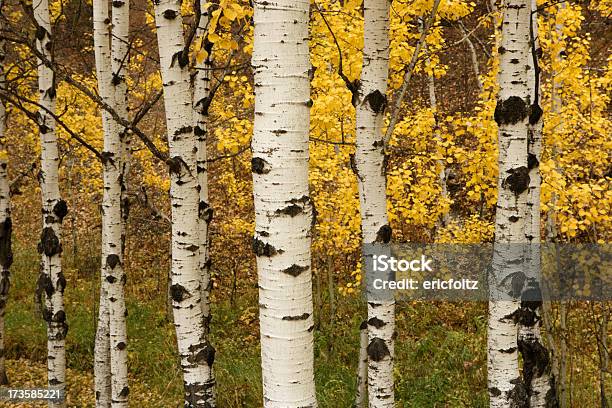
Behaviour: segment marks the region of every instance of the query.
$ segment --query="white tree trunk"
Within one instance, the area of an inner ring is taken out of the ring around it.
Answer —
[[[7,135],[6,132],[6,109],[4,103],[0,100],[0,385],[8,385],[8,379],[5,366],[4,347],[5,330],[4,329],[4,316],[10,285],[10,267],[12,263],[12,224],[10,202],[10,185],[8,175],[8,152],[6,144]],[[4,63],[6,54],[4,40],[0,39],[0,89],[5,90],[5,76]],[[0,19],[0,32],[3,28],[3,23]],[[4,2],[0,0],[0,10]]]
[[[527,249],[528,255],[527,286],[523,289],[526,296],[534,295],[540,293],[541,271],[540,201],[541,181],[539,166],[542,144],[542,110],[540,106],[541,90],[540,68],[538,62],[538,56],[541,51],[538,40],[537,7],[535,0],[530,0],[530,7],[532,14],[530,31],[531,45],[531,52],[528,61],[530,68],[528,80],[531,96],[528,135],[528,156],[529,184],[527,201],[526,230],[526,237],[530,244]],[[530,408],[545,408],[557,404],[554,386],[554,379],[551,374],[551,362],[549,349],[545,348],[541,332],[542,316],[542,301],[523,301],[521,305],[521,319],[519,323],[518,347],[523,359],[523,377],[527,391],[529,395]]]
[[[183,375],[186,407],[206,408],[207,381],[214,358],[214,349],[207,344],[201,306],[201,286],[202,282],[199,264],[200,240],[198,216],[199,200],[196,158],[196,142],[194,134],[192,96],[188,66],[189,56],[183,54],[184,43],[180,2],[176,0],[163,0],[155,3],[155,15],[163,86],[170,159],[168,161],[171,180],[172,234],[172,264],[170,293],[172,299],[173,315]]]
[[[495,116],[499,128],[498,135],[499,157],[498,197],[495,224],[495,245],[492,272],[489,277],[489,288],[490,292],[488,334],[488,382],[491,408],[527,405],[527,392],[519,373],[517,345],[517,324],[520,318],[520,292],[525,279],[523,259],[527,240],[526,222],[529,176],[527,152],[528,124],[530,101],[529,75],[533,75],[528,64],[531,53],[529,30],[531,17],[530,0],[508,0],[502,7],[503,18],[500,49],[500,71],[498,77],[500,88]],[[504,300],[508,292],[514,293],[514,300]]]
[[[357,373],[357,385],[355,401],[355,408],[364,408],[367,400],[367,371],[368,357],[367,352],[368,338],[367,321],[363,321],[360,327],[360,340],[359,359]]]
[[[109,254],[107,241],[108,231],[106,224],[110,214],[105,211],[102,217],[102,232],[101,260],[102,258],[100,297],[98,319],[95,341],[94,353],[95,395],[97,408],[107,408],[111,406],[111,376],[108,291],[109,283],[106,279],[106,260]],[[98,82],[98,93],[104,101],[112,105],[110,98],[111,92],[110,88],[112,75],[111,70],[110,41],[111,22],[109,14],[109,2],[105,0],[93,0],[93,22],[94,48],[97,78]],[[105,142],[114,130],[114,123],[106,110],[101,111],[104,136]],[[107,188],[105,179],[103,206],[109,206]],[[106,168],[108,163],[104,163],[106,180]]]
[[[356,108],[356,144],[355,165],[358,181],[364,254],[364,260],[371,255],[368,247],[375,243],[387,244],[391,238],[391,229],[388,223],[386,204],[386,169],[382,128],[387,100],[386,94],[387,86],[389,49],[389,17],[390,1],[364,0],[364,37],[363,64]],[[395,304],[392,298],[382,300],[368,298],[368,395],[370,408],[394,407],[393,358],[394,354]],[[364,261],[366,267],[372,263]]]
[[[256,1],[254,12],[254,45],[252,61],[255,91],[255,118],[252,145],[252,161],[255,221],[256,227],[252,246],[257,258],[264,403],[265,408],[316,407],[313,360],[313,316],[310,243],[313,208],[309,195],[308,172],[309,148],[308,144],[310,107],[308,24],[310,2],[303,0],[274,0],[270,2]]]
[[[196,69],[194,77],[193,102],[194,112],[194,133],[196,138],[197,148],[196,158],[197,162],[197,173],[199,188],[199,243],[200,247],[199,262],[201,277],[201,306],[207,345],[210,350],[214,350],[209,338],[211,317],[210,304],[210,293],[212,286],[210,273],[209,236],[209,225],[212,219],[213,211],[209,201],[208,186],[207,144],[210,97],[210,83],[212,63],[211,54],[213,44],[209,41],[207,36],[208,14],[205,0],[196,0],[195,7],[200,7],[201,15],[196,34],[201,38],[201,47],[206,54],[205,58],[196,64]],[[212,362],[204,381],[204,398],[210,408],[216,407],[215,388],[215,380]]]
[[[106,255],[102,260],[103,275],[108,284],[108,293],[109,337],[111,376],[111,407],[116,408],[127,407],[129,390],[128,386],[126,313],[124,287],[127,276],[123,268],[125,231],[125,219],[127,215],[125,196],[126,164],[129,159],[125,144],[126,132],[118,123],[112,123],[109,133],[105,135],[104,150],[104,194],[102,207],[104,220],[103,241],[106,246]],[[128,62],[129,44],[129,2],[112,1],[111,62],[112,77],[110,85],[111,91],[110,100],[118,114],[123,118],[128,119],[126,74]]]
[[[65,370],[66,366],[65,339],[68,329],[64,307],[63,291],[66,285],[66,281],[62,272],[61,257],[62,248],[61,241],[61,223],[67,212],[66,202],[61,199],[59,185],[59,160],[57,138],[55,132],[55,122],[48,112],[54,112],[56,95],[53,71],[39,60],[38,68],[39,104],[47,109],[41,108],[38,113],[41,142],[41,170],[39,177],[41,187],[43,226],[39,248],[42,257],[41,270],[37,290],[40,295],[44,296],[43,319],[47,322],[48,368],[48,385],[53,388],[65,390]],[[41,0],[34,3],[33,10],[37,25],[36,44],[38,51],[48,59],[52,61],[51,25],[47,0]],[[65,407],[65,401],[50,400],[49,407]]]

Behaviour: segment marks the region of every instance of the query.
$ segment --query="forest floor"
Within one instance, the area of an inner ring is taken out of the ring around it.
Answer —
[[[395,378],[398,407],[407,408],[450,407],[488,407],[486,385],[486,306],[480,303],[463,304],[404,302],[397,307],[397,330]],[[138,284],[128,282],[127,291],[130,382],[131,407],[163,408],[181,407],[182,387],[173,327],[167,316],[164,286],[153,277],[148,278],[134,277]],[[217,350],[215,368],[218,385],[218,404],[219,408],[260,407],[262,398],[257,313],[256,288],[245,286],[239,288],[237,300],[233,305],[227,293],[218,287],[213,309],[212,340]],[[362,303],[355,297],[338,297],[335,316],[330,320],[327,304],[316,314],[315,347],[316,382],[320,408],[351,407],[354,396],[359,337],[358,328],[364,312]],[[45,385],[46,329],[34,303],[34,290],[38,267],[37,253],[17,254],[13,268],[11,292],[6,314],[6,354],[8,361],[8,375],[12,387],[20,388]],[[81,276],[74,270],[67,268],[69,286],[66,290],[66,310],[70,327],[67,340],[68,377],[67,390],[69,407],[94,407],[93,356],[98,276]],[[42,407],[46,404],[22,404],[18,407]],[[586,393],[595,393],[594,386]]]

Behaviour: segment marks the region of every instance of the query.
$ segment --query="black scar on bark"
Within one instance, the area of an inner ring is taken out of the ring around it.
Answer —
[[[519,350],[523,359],[523,376],[525,384],[530,388],[534,378],[539,378],[550,369],[550,358],[547,349],[536,339],[530,341],[526,341],[520,338],[517,343],[518,343]]]
[[[376,337],[372,339],[372,341],[368,344],[367,349],[367,354],[371,360],[377,362],[382,361],[385,357],[390,356],[390,352],[384,340]]]
[[[304,313],[300,315],[290,316],[285,316],[281,319],[283,320],[286,321],[294,321],[305,320],[311,315],[308,313]]]
[[[367,322],[367,324],[379,329],[385,326],[386,324],[386,323],[376,317],[371,317]]]
[[[497,103],[494,114],[494,120],[498,125],[507,124],[514,124],[523,120],[528,114],[527,106],[524,100],[517,96],[511,96],[505,100],[498,100]]]
[[[292,276],[295,277],[299,276],[301,273],[309,269],[309,266],[300,266],[296,264],[294,264],[289,267],[285,269],[282,270],[282,272]]]
[[[129,216],[130,210],[130,201],[128,197],[127,196],[123,198],[121,202],[121,209],[123,210],[123,214],[122,214],[124,219],[127,220]]]
[[[213,216],[213,210],[209,205],[209,204],[204,201],[200,201],[198,206],[199,216],[202,219],[207,223],[211,223]]]
[[[175,284],[171,285],[170,290],[171,297],[174,301],[179,302],[180,302],[192,296],[189,293],[182,285],[178,284]]]
[[[43,292],[45,292],[48,297],[52,296],[55,290],[54,290],[51,279],[47,274],[41,273],[37,281],[36,295],[39,302]]]
[[[123,82],[123,78],[122,76],[118,74],[113,72],[112,75],[111,84],[114,86],[116,86],[122,83]]]
[[[53,208],[53,212],[59,220],[61,222],[62,222],[64,218],[68,213],[68,207],[66,201],[59,199],[55,204]]]
[[[112,6],[117,8],[121,7],[126,3],[124,2],[119,0],[115,0],[112,2]]]
[[[52,227],[45,227],[41,234],[41,240],[38,246],[39,253],[44,253],[45,255],[50,257],[61,252],[61,245],[59,240],[54,231]]]
[[[390,242],[392,235],[392,231],[391,227],[387,224],[386,224],[382,226],[381,226],[379,230],[377,232],[375,242],[380,243],[385,243],[385,244]]]
[[[516,168],[510,169],[506,172],[510,175],[503,181],[503,186],[506,187],[516,195],[519,195],[525,191],[529,186],[530,180],[528,167],[525,166],[521,166]]]
[[[51,129],[47,126],[43,124],[39,124],[38,126],[40,134],[45,134],[49,132],[50,130]]]
[[[66,316],[65,311],[61,310],[60,310],[52,317],[52,321],[55,322],[65,322],[66,320]]]
[[[252,247],[254,253],[258,256],[263,256],[270,257],[276,254],[278,251],[271,245],[262,241],[255,237],[253,238]]]
[[[53,315],[51,311],[45,307],[42,310],[42,319],[46,322],[50,322],[52,319]]]
[[[545,408],[559,408],[559,403],[557,398],[556,385],[554,375],[551,375],[549,381],[549,388],[545,396]]]
[[[360,325],[359,328],[359,330],[366,330],[367,328],[368,322],[367,320],[363,320]]]
[[[184,164],[186,168],[187,167],[184,161],[180,156],[175,156],[168,159],[167,158],[166,164],[168,165],[169,171],[172,175],[172,173],[176,174],[180,174],[181,168]]]
[[[124,342],[118,342],[116,346],[118,350],[124,350],[127,346],[128,345]]]
[[[130,387],[127,386],[123,387],[119,394],[120,397],[127,397],[129,394],[129,388]]]
[[[99,391],[96,391],[95,394],[95,399],[98,400],[99,400],[101,395]]]
[[[368,102],[372,111],[377,114],[381,113],[384,109],[387,103],[387,99],[385,95],[378,90],[375,90],[369,94],[364,98],[364,102]]]
[[[541,107],[537,104],[533,104],[530,106],[529,113],[529,122],[532,126],[533,125],[537,124],[541,117],[542,117],[543,111]]]
[[[539,166],[539,162],[535,155],[531,153],[529,153],[528,156],[528,169],[533,169]]]
[[[174,66],[174,63],[177,62],[179,63],[179,68],[183,68],[188,64],[189,60],[188,55],[187,53],[183,53],[182,49],[181,51],[176,52],[172,57],[171,62],[171,67]]]
[[[51,99],[55,99],[56,97],[56,93],[57,93],[56,89],[54,85],[52,85],[46,92],[47,96]],[[50,42],[49,44],[46,45],[50,45]]]
[[[165,18],[171,20],[175,19],[177,17],[177,13],[176,11],[171,9],[168,9],[163,12],[164,19]]]
[[[194,129],[194,135],[199,137],[200,136],[206,136],[207,133],[204,129],[199,126],[195,126]]]
[[[542,305],[542,295],[540,287],[537,281],[532,281],[534,282],[530,282],[523,292],[521,296],[521,307],[534,311],[538,310]]]
[[[302,213],[303,209],[300,205],[292,204],[288,206],[281,209],[277,209],[274,213],[288,215],[291,217],[293,217],[301,213]]]
[[[520,308],[516,310],[512,313],[503,317],[503,319],[509,319],[513,320],[515,324],[520,324],[524,326],[530,327],[534,325],[537,321],[537,315],[531,310],[527,308],[520,307]]]
[[[106,265],[112,269],[114,269],[120,262],[119,256],[115,254],[111,254],[107,256],[106,261]]]
[[[10,217],[7,217],[4,221],[0,223],[0,264],[4,269],[8,269],[11,265],[13,261],[12,246],[12,221]]]
[[[516,216],[513,215],[509,217],[509,221],[513,223],[517,222],[520,219],[518,218],[520,217]]]
[[[49,380],[49,385],[58,385],[63,383],[63,382],[56,379],[57,378],[53,378]]]
[[[183,126],[175,131],[174,134],[176,136],[183,134],[192,132],[193,131],[193,127],[191,126]]]
[[[59,291],[63,294],[66,287],[67,283],[66,279],[62,271],[58,273],[58,278],[56,283],[56,287],[58,291]]]
[[[104,279],[108,282],[112,284],[116,282],[118,280],[113,276],[109,275]]]
[[[2,273],[2,278],[0,278],[0,295],[2,295],[6,296],[8,293],[10,288],[10,284],[9,275],[6,271]],[[1,303],[4,300],[0,300]],[[4,305],[5,304],[1,305],[3,307]]]
[[[254,157],[251,161],[251,169],[253,173],[260,174],[266,174],[270,172],[269,164],[263,159],[258,157]]]
[[[106,151],[102,151],[100,155],[101,155],[103,165],[104,164],[108,164],[106,163],[114,164],[114,159],[113,161],[114,153]]]
[[[514,353],[517,349],[516,347],[511,347],[507,349],[501,349],[499,350],[501,353],[510,354]]]
[[[212,345],[208,344],[199,343],[190,348],[190,351],[194,351],[198,349],[200,350],[197,353],[188,357],[188,361],[191,363],[206,363],[210,368],[214,363],[215,356],[216,350]]]
[[[529,408],[529,396],[526,388],[523,382],[520,378],[510,381],[515,386],[506,393],[510,402],[510,408]]]
[[[188,383],[184,382],[184,397],[185,403],[184,407],[197,407],[202,406],[201,400],[201,396],[205,394],[207,388],[207,384],[197,383]],[[208,408],[211,406],[207,403],[204,407]]]
[[[43,27],[39,25],[36,30],[36,34],[35,35],[37,40],[42,41],[47,33],[46,29]]]
[[[489,390],[490,395],[494,397],[500,396],[502,392],[498,388],[494,387],[490,387]]]

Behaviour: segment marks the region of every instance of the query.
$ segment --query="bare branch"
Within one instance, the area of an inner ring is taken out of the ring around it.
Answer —
[[[387,146],[398,120],[399,112],[414,69],[418,60],[418,56],[421,48],[426,39],[428,33],[435,20],[437,10],[441,0],[435,0],[429,17],[424,26],[416,46],[410,62],[408,65],[404,74],[403,82],[396,97],[392,112],[391,113],[389,126],[387,128],[384,138],[384,145]]]

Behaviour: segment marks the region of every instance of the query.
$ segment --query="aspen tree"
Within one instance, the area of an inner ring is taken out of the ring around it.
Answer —
[[[94,383],[97,408],[106,408],[111,406],[111,378],[108,288],[109,282],[105,279],[106,260],[109,254],[107,241],[108,236],[107,221],[110,211],[103,209],[102,224],[102,235],[101,258],[102,262],[101,275],[100,298],[94,350]],[[99,95],[105,102],[110,104],[111,68],[110,43],[111,20],[109,14],[109,2],[105,0],[93,0],[93,29],[95,61]],[[101,114],[105,142],[109,139],[109,135],[113,131],[114,125],[109,114],[106,110],[102,110]],[[103,202],[103,208],[110,205],[109,198],[109,188],[106,184],[107,174],[106,168],[112,165],[108,160],[104,165],[104,174],[105,182]]]
[[[309,68],[309,0],[284,0],[258,1],[254,2],[254,44],[252,62],[254,73],[255,101],[255,116],[252,144],[252,164],[255,217],[255,233],[253,247],[257,260],[264,406],[268,408],[317,407],[314,378],[312,278],[311,273],[311,231],[313,219],[313,206],[310,198],[308,181],[310,97]]]
[[[41,142],[41,170],[39,176],[41,191],[43,224],[39,249],[42,258],[40,274],[37,285],[37,297],[44,300],[42,307],[43,318],[47,324],[47,358],[48,384],[50,388],[65,390],[66,359],[65,348],[65,340],[68,329],[64,307],[63,293],[66,286],[66,280],[62,271],[61,256],[62,251],[61,236],[61,224],[68,210],[66,202],[61,199],[59,185],[59,159],[57,137],[55,131],[55,121],[49,113],[55,111],[56,95],[55,80],[53,70],[39,59],[38,64],[38,81],[40,109],[38,113],[38,123]],[[36,46],[39,53],[48,61],[52,61],[52,39],[48,0],[40,0],[33,3],[33,12],[37,27],[36,34]],[[64,407],[66,402],[59,400],[49,400],[49,407]]]
[[[357,390],[355,400],[355,408],[364,408],[367,401],[367,373],[368,357],[367,353],[368,337],[368,326],[367,321],[364,320],[360,326],[360,341],[359,358],[357,374]]]
[[[201,304],[201,286],[202,282],[199,264],[200,242],[198,215],[199,199],[196,158],[197,146],[194,134],[192,91],[190,83],[188,51],[185,47],[180,9],[181,2],[177,0],[162,0],[155,2],[155,14],[162,80],[163,84],[169,154],[168,163],[171,181],[170,191],[172,212],[172,251],[170,295],[172,300],[173,316],[182,368],[186,407],[206,408],[207,381],[214,358],[214,349],[207,343]]]
[[[531,19],[530,32],[530,42],[531,50],[528,62],[530,69],[528,80],[531,96],[531,102],[528,132],[528,156],[529,184],[526,211],[526,237],[529,243],[527,261],[527,281],[523,295],[535,299],[530,301],[521,301],[521,318],[519,322],[518,347],[523,359],[523,377],[529,398],[529,408],[544,408],[557,405],[553,379],[551,375],[551,364],[550,353],[544,345],[540,328],[542,321],[542,302],[540,298],[541,266],[540,207],[541,177],[539,167],[542,145],[542,110],[540,106],[541,96],[540,68],[538,58],[542,51],[539,47],[537,16],[537,6],[535,0],[530,0]]]
[[[210,99],[210,85],[212,62],[212,43],[208,40],[207,29],[209,17],[206,0],[195,0],[194,6],[199,8],[198,12],[201,14],[197,28],[197,34],[200,39],[200,49],[196,56],[196,63],[194,77],[193,99],[194,115],[194,134],[196,138],[197,148],[196,160],[197,164],[197,173],[199,188],[199,216],[198,220],[199,226],[199,243],[200,247],[199,262],[201,277],[201,306],[207,343],[210,350],[214,350],[209,338],[211,317],[210,304],[210,293],[212,286],[210,273],[209,236],[209,225],[212,219],[213,211],[209,201],[208,184],[207,143]],[[215,395],[215,378],[212,363],[204,380],[205,388],[204,398],[211,408],[216,406]]]
[[[106,256],[102,258],[103,278],[108,282],[107,289],[111,378],[111,407],[127,407],[129,390],[127,378],[127,337],[125,300],[123,288],[127,277],[123,268],[125,231],[125,223],[127,215],[126,186],[126,169],[128,158],[126,144],[127,132],[114,121],[105,137],[104,148],[104,194],[102,207],[104,220],[103,225],[104,242],[106,246]],[[111,2],[112,8],[110,101],[118,115],[127,120],[128,118],[126,74],[129,49],[129,2],[115,0]]]
[[[531,108],[529,76],[533,75],[529,62],[531,55],[530,36],[531,14],[530,0],[507,0],[502,7],[501,42],[499,50],[500,68],[498,79],[500,88],[494,118],[498,125],[499,168],[497,209],[495,220],[495,241],[492,271],[489,276],[489,288],[490,292],[488,334],[488,375],[490,406],[494,408],[525,405],[528,397],[525,386],[519,374],[517,339],[517,325],[520,319],[520,296],[525,278],[523,261],[528,241],[526,227],[527,207],[530,179],[528,164],[528,131]],[[506,299],[510,291],[513,299]]]
[[[12,226],[10,196],[10,185],[8,175],[8,153],[6,143],[7,134],[6,133],[6,108],[4,102],[0,100],[0,385],[8,385],[8,379],[5,366],[4,347],[5,330],[4,323],[4,317],[6,304],[8,300],[8,294],[10,286],[10,267],[12,263]],[[4,39],[0,39],[0,89],[4,90],[6,86],[6,82],[4,66],[5,56],[5,43]],[[0,32],[3,28],[3,19],[0,17]],[[0,12],[4,3],[0,0]]]
[[[386,96],[389,54],[389,17],[390,1],[364,0],[364,34],[363,65],[360,82],[357,92],[356,111],[356,142],[355,165],[359,191],[362,230],[364,265],[369,265],[367,258],[372,256],[370,247],[375,244],[388,244],[391,239],[391,229],[388,222],[387,213],[385,162],[383,126],[384,112],[387,102]],[[368,295],[368,344],[367,348],[368,360],[368,393],[369,407],[394,407],[393,359],[394,355],[395,305],[393,298]]]

